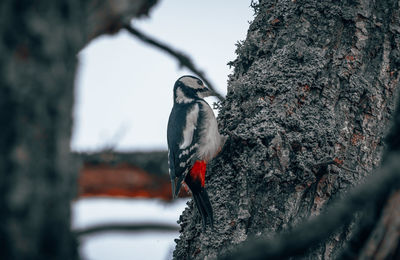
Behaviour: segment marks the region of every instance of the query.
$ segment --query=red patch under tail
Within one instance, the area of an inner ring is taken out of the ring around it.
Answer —
[[[190,171],[190,175],[193,180],[197,180],[201,182],[201,187],[204,187],[205,183],[205,180],[206,166],[207,165],[206,161],[196,161]]]

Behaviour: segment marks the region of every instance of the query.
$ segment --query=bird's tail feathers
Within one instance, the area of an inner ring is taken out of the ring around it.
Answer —
[[[202,218],[202,224],[203,230],[205,229],[208,222],[213,230],[214,219],[213,218],[213,212],[211,204],[207,193],[204,187],[203,187],[199,190],[201,191],[192,192],[195,204]]]

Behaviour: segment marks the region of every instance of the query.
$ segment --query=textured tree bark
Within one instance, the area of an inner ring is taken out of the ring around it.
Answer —
[[[215,230],[202,232],[199,217],[191,202],[180,218],[181,232],[174,254],[175,259],[214,257],[250,237],[265,235],[270,236],[286,230],[312,216],[318,215],[333,199],[340,197],[349,189],[360,182],[379,164],[383,148],[383,141],[394,106],[394,96],[399,84],[400,46],[399,1],[326,1],[306,0],[278,1],[261,1],[255,6],[256,16],[249,29],[247,39],[237,47],[237,60],[230,63],[236,68],[228,83],[228,94],[219,115],[221,131],[230,136],[223,150],[209,168],[206,184],[215,213]],[[336,256],[355,229],[354,224],[343,228],[323,244],[310,249],[307,259],[331,259]]]
[[[75,193],[76,188],[77,162],[69,151],[69,146],[72,120],[73,86],[77,61],[76,56],[79,50],[93,37],[100,34],[118,31],[118,22],[147,13],[149,9],[157,1],[81,1],[75,0],[49,1],[2,0],[0,4],[0,55],[0,175],[0,259],[78,259],[75,239],[70,229],[70,202]]]

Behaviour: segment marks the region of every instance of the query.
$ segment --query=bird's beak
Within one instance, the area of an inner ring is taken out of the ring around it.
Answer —
[[[201,90],[198,94],[200,98],[208,97],[209,96],[213,96],[215,95],[214,92],[213,92],[209,89],[205,87],[205,88]]]

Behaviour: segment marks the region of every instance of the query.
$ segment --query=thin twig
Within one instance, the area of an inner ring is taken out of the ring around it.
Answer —
[[[132,25],[126,24],[122,26],[122,27],[142,41],[166,52],[177,59],[179,61],[180,65],[185,67],[195,74],[199,76],[205,83],[210,90],[214,92],[214,94],[219,100],[223,101],[224,97],[217,91],[201,70],[197,69],[191,59],[180,51],[174,50],[165,44],[149,36],[144,34],[131,26]]]
[[[337,161],[333,159],[328,159],[328,160],[317,163],[312,166],[317,167],[321,167],[325,166],[332,165],[332,164],[346,171],[354,173],[358,173],[358,171],[348,168],[344,166],[340,163]]]
[[[125,224],[119,224],[106,224],[93,226],[88,228],[75,230],[74,232],[77,236],[90,235],[95,233],[116,231],[121,232],[142,232],[146,231],[167,232],[174,232],[179,231],[179,226],[176,225],[152,223]]]
[[[335,164],[336,166],[346,171],[358,174],[358,171],[348,168],[340,164],[336,163]]]

